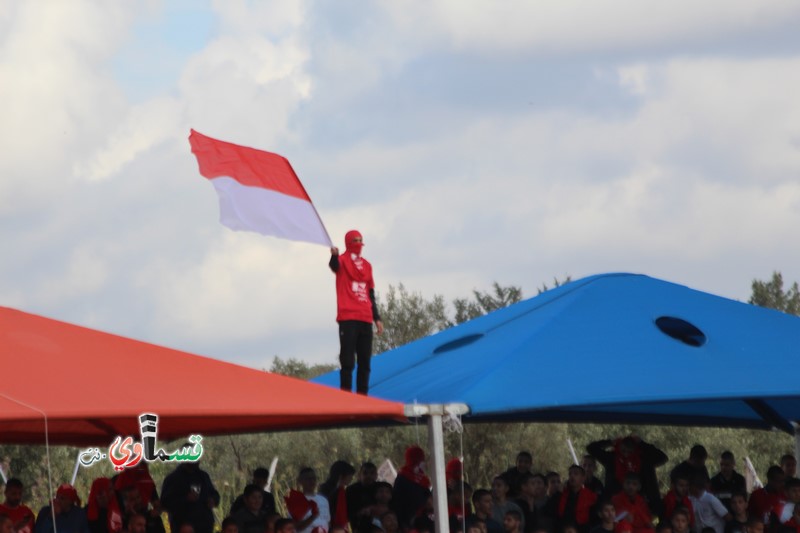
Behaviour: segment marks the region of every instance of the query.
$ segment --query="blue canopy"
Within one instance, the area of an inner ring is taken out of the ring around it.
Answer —
[[[466,403],[472,420],[518,420],[612,422],[770,428],[794,432],[792,422],[800,420],[800,318],[775,311],[727,299],[642,275],[620,273],[593,276],[574,281],[534,297],[374,357],[372,367],[370,395],[406,403]],[[338,387],[338,370],[315,379],[320,383]]]

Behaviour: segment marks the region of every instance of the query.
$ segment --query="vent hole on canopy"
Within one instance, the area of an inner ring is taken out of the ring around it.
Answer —
[[[433,352],[434,354],[438,354],[456,349],[470,344],[478,340],[483,337],[483,333],[478,333],[465,336],[454,340],[444,344],[436,348]]]
[[[676,317],[662,316],[654,321],[659,330],[670,337],[693,347],[699,347],[704,345],[707,340],[706,335],[699,328],[687,321]]]

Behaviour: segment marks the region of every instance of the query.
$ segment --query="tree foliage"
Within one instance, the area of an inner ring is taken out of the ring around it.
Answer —
[[[753,280],[752,285],[752,293],[749,303],[760,306],[775,309],[786,313],[800,316],[800,291],[798,287],[798,283],[794,282],[788,289],[784,290],[784,282],[781,272],[774,271],[771,280],[767,281]]]
[[[338,368],[332,364],[320,364],[310,365],[304,361],[293,358],[284,360],[277,356],[275,356],[269,372],[280,374],[305,380],[309,380]]]
[[[564,280],[561,281],[554,277],[553,282],[553,288],[557,288],[563,285],[572,281],[571,276],[566,276]],[[546,291],[550,290],[546,283],[543,283],[541,288],[537,289],[538,294],[541,294]]]
[[[374,337],[374,353],[380,353],[393,349],[446,328],[452,323],[448,318],[444,298],[440,295],[435,295],[428,300],[419,293],[409,292],[402,283],[396,287],[390,285],[389,290],[385,298],[378,302],[379,313],[386,328],[383,335]]]
[[[482,292],[477,290],[473,290],[473,299],[461,298],[457,298],[452,302],[455,309],[455,323],[459,324],[478,317],[522,300],[522,291],[520,287],[514,286],[503,287],[494,281],[491,292]]]

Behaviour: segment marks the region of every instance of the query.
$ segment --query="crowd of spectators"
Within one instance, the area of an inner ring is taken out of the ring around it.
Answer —
[[[634,436],[590,443],[580,464],[570,466],[563,481],[559,471],[534,471],[534,459],[528,451],[519,451],[515,464],[493,478],[489,487],[471,487],[460,459],[451,459],[445,467],[450,533],[800,533],[800,480],[796,476],[796,457],[787,454],[767,470],[765,485],[748,493],[744,477],[735,470],[736,460],[729,450],[720,454],[718,470],[712,477],[707,467],[708,455],[702,444],[692,447],[686,460],[679,463],[669,474],[669,489],[662,495],[656,468],[667,463],[667,456],[655,446]],[[425,470],[425,452],[418,446],[410,446],[392,484],[379,479],[377,465],[367,461],[357,468],[344,461],[335,461],[321,484],[314,469],[305,467],[298,472],[296,486],[283,495],[280,507],[267,487],[269,472],[264,468],[255,468],[252,478],[221,519],[220,496],[209,475],[197,463],[185,462],[165,477],[159,494],[145,462],[112,478],[94,479],[85,506],[74,487],[61,484],[52,503],[35,513],[23,503],[24,485],[16,477],[7,481],[0,510],[0,533],[167,533],[162,516],[165,512],[170,533],[415,533],[434,533],[434,513],[430,479]],[[597,476],[598,463],[603,466],[603,480]]]

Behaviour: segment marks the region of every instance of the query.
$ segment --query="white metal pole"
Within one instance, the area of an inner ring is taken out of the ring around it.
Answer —
[[[442,417],[443,410],[441,405],[436,406],[430,405],[431,411],[428,418],[428,424],[430,459],[431,466],[430,471],[432,479],[434,511],[435,515],[435,533],[449,533],[449,523],[447,499],[447,491],[445,475]]]
[[[430,452],[429,463],[432,467],[428,469],[432,479],[435,520],[435,533],[449,533],[449,521],[447,499],[447,491],[445,473],[445,464],[443,434],[443,415],[463,415],[469,413],[469,407],[465,404],[415,404],[406,404],[404,410],[407,417],[417,417],[428,416],[429,448]]]

